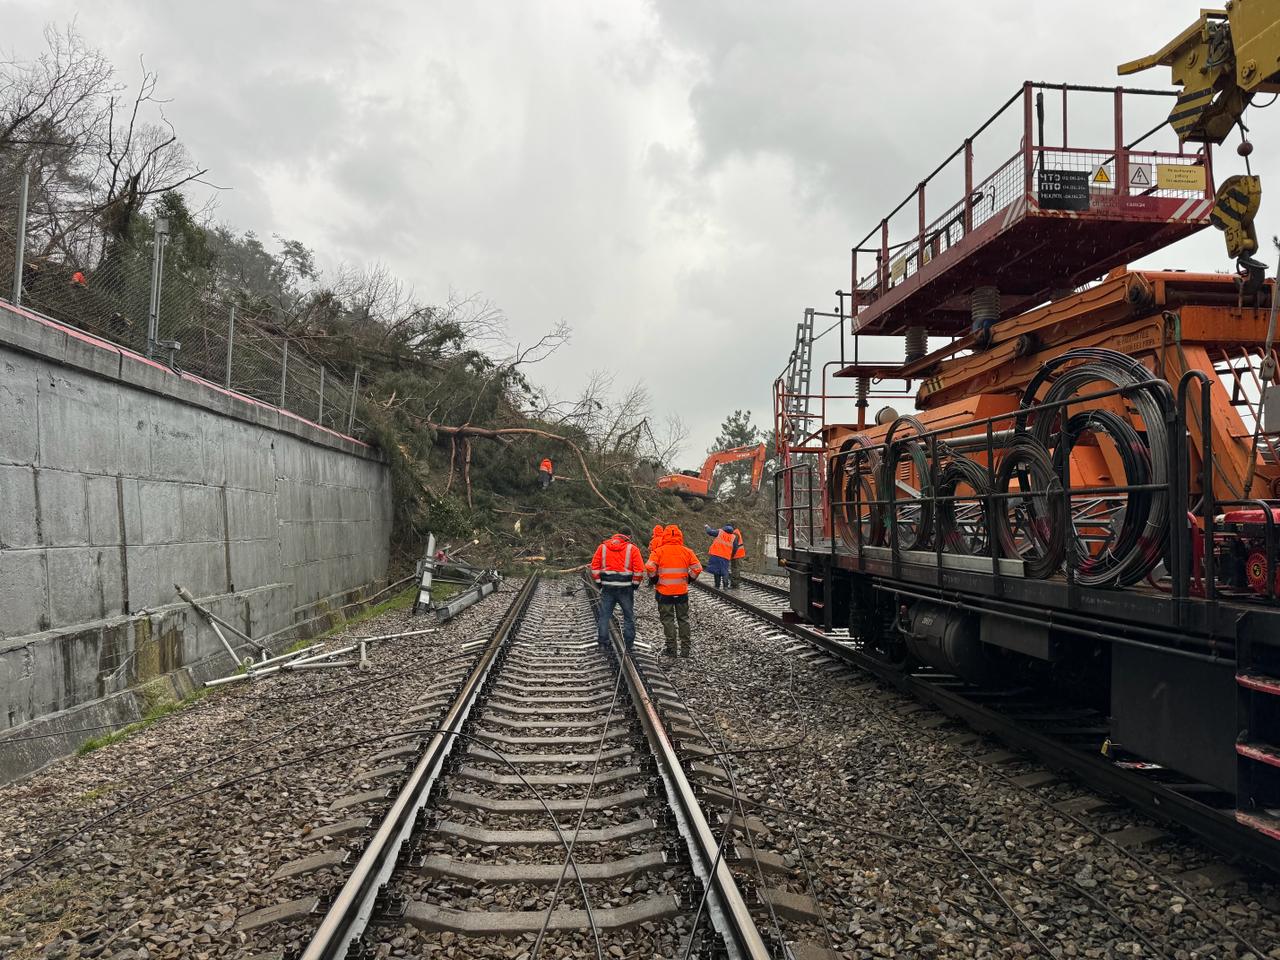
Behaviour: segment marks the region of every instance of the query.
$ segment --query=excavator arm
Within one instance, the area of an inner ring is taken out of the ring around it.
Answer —
[[[1223,10],[1201,10],[1199,19],[1154,54],[1120,65],[1117,72],[1126,75],[1162,65],[1170,68],[1172,82],[1182,87],[1168,120],[1181,141],[1221,144],[1238,122],[1256,92],[1280,93],[1280,0],[1229,0]],[[1237,259],[1242,275],[1259,275],[1263,266],[1250,259],[1259,247],[1254,221],[1261,199],[1260,178],[1250,175],[1229,177],[1219,188],[1211,216],[1212,223],[1224,232],[1229,255]]]
[[[713,453],[705,460],[700,477],[710,486],[715,471],[719,466],[750,459],[754,461],[752,472],[752,493],[759,489],[765,458],[765,445],[761,443],[755,445],[739,447]]]
[[[707,457],[700,472],[695,475],[690,472],[668,475],[657,479],[658,488],[695,502],[709,498],[712,479],[717,468],[726,464],[748,460],[753,460],[751,493],[756,493],[759,489],[765,464],[766,448],[764,443],[714,452]]]

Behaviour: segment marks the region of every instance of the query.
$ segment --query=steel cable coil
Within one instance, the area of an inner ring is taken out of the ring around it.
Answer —
[[[1044,364],[1025,389],[1017,424],[1019,432],[1027,431],[1047,449],[1061,438],[1064,407],[1048,411],[1037,411],[1037,406],[1063,401],[1084,391],[1091,384],[1102,382],[1124,389],[1123,397],[1142,419],[1145,436],[1146,463],[1149,467],[1147,482],[1157,488],[1141,499],[1129,494],[1125,520],[1140,532],[1129,540],[1123,553],[1116,549],[1106,562],[1106,573],[1088,566],[1085,572],[1093,585],[1121,586],[1138,582],[1146,576],[1161,559],[1167,535],[1169,514],[1168,477],[1169,437],[1165,419],[1172,410],[1172,391],[1167,383],[1150,372],[1140,361],[1123,353],[1101,348],[1075,348]],[[1037,391],[1052,377],[1044,398],[1036,398]],[[1129,440],[1137,439],[1141,447],[1143,438],[1135,429]]]
[[[939,473],[936,490],[938,531],[944,550],[951,553],[974,556],[989,556],[991,547],[991,524],[986,501],[991,489],[986,468],[974,461],[963,457],[953,457]],[[973,491],[973,499],[977,501],[981,534],[976,537],[968,534],[957,516],[958,501],[950,499],[961,485],[968,485]]]
[[[995,478],[995,493],[1013,495],[1002,498],[991,519],[1003,556],[1022,559],[1026,577],[1041,579],[1051,576],[1059,570],[1066,552],[1066,511],[1059,474],[1050,456],[1042,444],[1028,433],[1014,435],[1005,448]],[[1010,515],[1018,513],[1016,502],[1021,497],[1028,504],[1017,525],[1011,522]],[[1021,491],[1012,490],[1015,479]]]
[[[1105,545],[1096,553],[1091,551],[1086,540],[1079,533],[1079,521],[1074,519],[1068,557],[1079,582],[1093,586],[1125,586],[1138,582],[1146,575],[1133,558],[1143,555],[1134,548],[1139,544],[1151,506],[1151,490],[1133,490],[1124,495],[1125,501],[1118,518],[1106,524],[1113,530]],[[1064,453],[1069,456],[1083,435],[1089,433],[1106,435],[1111,438],[1121,462],[1125,486],[1140,487],[1150,483],[1151,465],[1149,451],[1128,419],[1108,410],[1098,409],[1072,415],[1066,423],[1066,451],[1060,443],[1053,453],[1055,467],[1061,476]],[[1104,521],[1085,517],[1085,524],[1102,525]],[[1087,487],[1079,491],[1087,495]]]
[[[840,503],[833,511],[838,533],[848,546],[883,545],[885,526],[883,520],[884,506],[874,502],[877,495],[877,479],[880,469],[880,457],[873,443],[865,435],[857,434],[850,437],[841,444],[836,460],[836,465],[831,471],[830,486],[833,504]],[[856,518],[851,515],[856,506],[860,515]],[[855,454],[855,450],[865,451],[863,455]]]
[[[884,520],[891,531],[896,530],[898,547],[905,550],[921,549],[928,546],[932,530],[934,514],[933,480],[928,456],[924,444],[910,437],[895,439],[894,435],[901,426],[909,426],[919,438],[928,432],[915,416],[905,415],[896,419],[885,437],[886,454],[880,470],[878,485],[883,499],[890,500],[889,493],[894,493],[892,506],[886,505],[883,510]],[[914,467],[920,488],[914,498],[898,499],[898,465],[904,453]],[[908,511],[915,511],[914,518],[902,515]]]

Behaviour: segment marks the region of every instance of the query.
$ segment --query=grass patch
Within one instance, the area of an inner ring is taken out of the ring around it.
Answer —
[[[464,590],[464,585],[455,583],[451,583],[433,582],[431,593],[433,602],[439,602],[444,601]]]
[[[7,960],[38,960],[46,956],[44,947],[65,929],[72,929],[86,918],[77,904],[91,903],[98,899],[94,892],[81,886],[77,879],[60,878],[52,881],[37,880],[29,885],[0,895],[0,936],[22,937],[24,942],[5,955]]]
[[[116,792],[122,788],[122,784],[114,783],[109,783],[88,790],[76,796],[74,803],[78,806],[84,806],[104,797]]]
[[[324,632],[312,638],[298,641],[289,647],[286,652],[295,652],[313,644],[320,640],[333,636],[361,623],[386,613],[411,608],[416,598],[418,589],[417,585],[411,585],[400,592],[363,610],[349,618],[345,618]]]
[[[159,699],[152,690],[144,688],[142,694],[146,707],[146,711],[140,720],[119,729],[87,740],[76,749],[76,756],[84,756],[101,748],[124,740],[135,733],[145,729],[160,719],[185,709],[202,699],[210,692],[208,688],[200,688],[181,700],[169,698]]]

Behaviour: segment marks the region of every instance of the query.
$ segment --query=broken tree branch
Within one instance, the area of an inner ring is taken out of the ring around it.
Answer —
[[[565,444],[576,454],[583,471],[584,478],[595,494],[602,502],[615,511],[619,509],[599,489],[594,480],[584,454],[577,444],[568,438],[534,428],[519,428],[515,427],[492,429],[466,424],[459,426],[451,426],[423,420],[421,423],[431,429],[451,437],[451,444],[458,438],[478,437],[507,443],[507,437],[514,435],[530,435]]]

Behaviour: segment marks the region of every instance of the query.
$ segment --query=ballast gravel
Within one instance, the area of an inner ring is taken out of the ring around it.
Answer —
[[[1047,782],[1023,788],[1012,781],[1044,769],[1020,758],[978,761],[997,752],[999,746],[850,670],[796,656],[797,642],[708,593],[694,592],[692,596],[693,657],[659,662],[697,721],[727,750],[745,810],[770,828],[756,844],[783,855],[795,868],[787,885],[817,897],[826,920],[818,926],[777,918],[783,940],[815,942],[843,958],[904,957],[1167,957],[1179,960],[1246,958],[1280,960],[1280,889],[1256,874],[1203,890],[1188,872],[1223,865],[1217,856],[1170,827],[1159,828],[1169,836],[1127,850],[1102,838],[1124,828],[1156,826],[1130,810],[1117,806],[1069,816],[1051,806],[1088,794],[1069,779],[1030,777]],[[640,598],[640,637],[661,648],[661,631],[651,599]]]
[[[281,864],[356,842],[342,836],[321,839],[311,835],[360,811],[332,811],[333,801],[366,788],[357,776],[385,731],[396,728],[432,680],[470,662],[458,649],[467,641],[486,638],[520,585],[507,582],[501,591],[427,635],[372,643],[369,647],[370,668],[296,672],[216,689],[197,702],[116,743],[58,763],[22,781],[0,788],[0,954],[9,960],[48,960],[249,957],[274,947],[270,926],[246,932],[239,927],[242,916],[290,898],[289,884],[271,879]],[[332,648],[345,640],[435,627],[435,618],[393,611],[354,625],[329,639]],[[309,889],[337,884],[339,867],[308,876]]]

